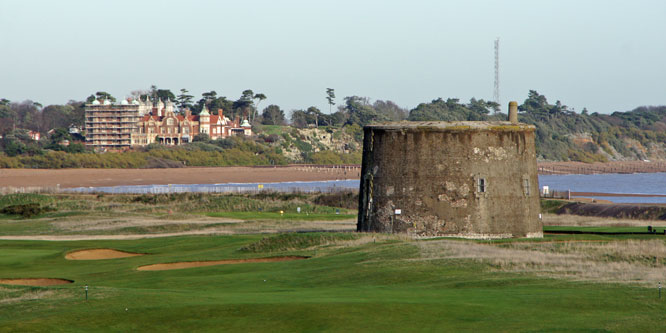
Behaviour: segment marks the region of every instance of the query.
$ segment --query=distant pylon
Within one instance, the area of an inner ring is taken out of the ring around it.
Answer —
[[[493,96],[494,102],[496,102],[498,106],[495,110],[496,114],[499,110],[501,105],[500,96],[500,90],[499,85],[500,87],[499,76],[499,36],[494,43],[494,75],[495,73],[494,80],[494,91]]]

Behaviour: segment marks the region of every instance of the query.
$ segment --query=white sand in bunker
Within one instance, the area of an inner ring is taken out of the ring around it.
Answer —
[[[137,267],[137,270],[146,271],[151,271],[172,270],[219,265],[237,264],[246,263],[255,263],[276,262],[298,260],[308,259],[310,257],[302,256],[283,256],[279,257],[258,258],[244,259],[232,259],[209,261],[178,262],[172,263],[155,264]]]
[[[0,284],[12,285],[35,286],[45,286],[60,285],[67,284],[75,282],[71,280],[52,278],[14,278],[12,279],[0,279]]]
[[[113,259],[140,256],[145,255],[141,253],[126,252],[113,249],[87,249],[83,250],[73,251],[66,254],[65,258],[69,260],[98,260]]]

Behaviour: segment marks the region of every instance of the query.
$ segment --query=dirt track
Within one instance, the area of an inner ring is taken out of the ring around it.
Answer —
[[[0,284],[16,285],[31,286],[47,286],[67,284],[74,282],[70,280],[61,279],[47,278],[17,278],[15,279],[0,279]]]
[[[179,184],[197,184],[274,182],[297,181],[315,181],[349,179],[359,179],[359,168],[318,168],[294,166],[286,167],[200,167],[161,169],[0,169],[0,187],[55,187],[59,185],[61,188],[82,187],[92,187],[126,185]]]
[[[156,238],[178,236],[209,235],[225,235],[232,234],[232,232],[217,230],[204,229],[202,230],[198,230],[170,233],[148,234],[130,234],[108,235],[20,235],[14,236],[10,235],[6,236],[0,236],[0,240],[33,240],[56,241],[69,241],[92,240],[129,240],[151,238]]]

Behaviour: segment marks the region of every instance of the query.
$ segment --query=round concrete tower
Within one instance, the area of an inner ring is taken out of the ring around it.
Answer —
[[[542,237],[542,225],[538,216],[540,212],[534,133],[534,126],[508,121],[504,122],[394,122],[365,126],[363,156],[359,204],[358,231],[405,233],[425,237],[446,236],[479,238]]]

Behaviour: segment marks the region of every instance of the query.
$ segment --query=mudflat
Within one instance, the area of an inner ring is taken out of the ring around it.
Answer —
[[[130,185],[173,184],[208,184],[236,182],[241,183],[303,181],[317,181],[347,179],[358,179],[360,170],[348,168],[319,168],[296,166],[285,166],[283,167],[197,167],[154,169],[0,169],[0,187],[54,187],[59,185],[61,188]]]

